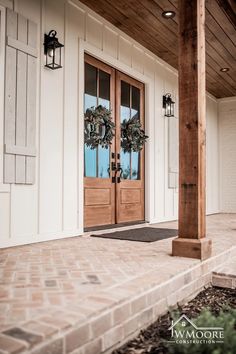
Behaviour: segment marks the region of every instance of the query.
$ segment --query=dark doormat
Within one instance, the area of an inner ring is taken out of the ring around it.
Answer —
[[[144,228],[140,228],[127,230],[113,232],[100,235],[91,235],[91,237],[95,237],[106,238],[124,240],[132,241],[145,242],[153,242],[169,238],[174,237],[178,235],[178,230],[174,229],[161,228],[143,227]]]

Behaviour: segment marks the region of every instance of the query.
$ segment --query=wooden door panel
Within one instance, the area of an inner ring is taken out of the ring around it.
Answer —
[[[87,188],[85,191],[85,206],[102,205],[111,205],[111,190],[110,188],[104,189],[106,188],[101,189],[103,188]]]
[[[122,204],[137,203],[141,203],[141,197],[142,193],[141,189],[134,189],[122,188],[120,192],[121,196],[121,200],[120,203]]]
[[[122,120],[125,119],[127,120],[133,116],[133,110],[137,114],[142,125],[144,128],[144,85],[141,83],[120,72],[116,72],[116,124],[117,128],[116,139],[116,149],[120,154],[120,160],[118,161],[121,165],[123,171],[126,168],[128,174],[124,175],[124,171],[120,173],[120,183],[117,183],[116,188],[116,213],[117,223],[133,221],[140,221],[144,220],[144,148],[139,154],[138,166],[139,170],[133,175],[132,156],[133,153],[127,158],[121,148],[120,132]],[[139,107],[137,111],[134,110],[133,99],[133,90],[139,91]],[[129,165],[127,168],[127,162],[129,159]],[[132,179],[135,175],[136,179]],[[124,96],[127,94],[127,98]]]
[[[143,209],[141,203],[132,203],[128,204],[120,204],[119,209],[119,218],[121,221],[119,222],[121,222],[142,221],[144,218]]]
[[[101,150],[89,150],[90,155],[92,156],[96,155],[93,165],[86,168],[86,163],[90,163],[90,156],[85,157],[84,197],[84,223],[85,227],[97,226],[111,224],[115,224],[115,184],[111,182],[114,174],[111,170],[112,152],[115,152],[115,140],[109,150],[104,150],[105,153],[109,155],[109,160],[105,170],[105,176],[101,177],[99,168],[99,161]],[[101,91],[102,86],[108,74],[110,78],[109,83],[109,107],[112,111],[112,114],[114,114],[115,76],[115,70],[107,65],[85,54],[85,65],[87,64],[92,69],[88,73],[87,81],[85,84],[85,99],[88,99],[88,105],[85,104],[85,108],[101,104],[107,103],[107,100],[104,101],[104,85]],[[85,80],[86,82],[86,70],[85,72]],[[87,172],[91,176],[86,176]]]
[[[112,205],[104,205],[102,206],[92,206],[86,207],[85,219],[84,220],[86,227],[90,227],[97,226],[114,224],[115,222],[113,216],[113,210]]]

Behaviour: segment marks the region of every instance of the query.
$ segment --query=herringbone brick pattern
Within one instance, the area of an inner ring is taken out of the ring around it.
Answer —
[[[6,249],[0,251],[0,329],[0,351],[11,353],[25,350],[31,353],[40,353],[37,348],[44,342],[55,349],[55,353],[69,353],[84,345],[83,353],[88,353],[93,349],[102,351],[115,344],[118,338],[125,338],[129,332],[135,330],[160,312],[162,305],[175,305],[180,294],[176,292],[183,288],[183,292],[196,291],[198,286],[194,283],[189,291],[188,285],[196,279],[200,282],[202,274],[209,276],[210,267],[216,266],[219,260],[201,264],[198,260],[171,257],[171,239],[150,243],[133,242],[98,238],[92,238],[85,236]],[[225,256],[220,256],[221,252],[226,252],[236,245],[235,231],[236,227],[236,219],[234,215],[215,215],[208,218],[208,233],[213,241],[213,255],[221,257],[222,262]],[[176,223],[169,223],[156,226],[176,228]],[[139,325],[133,318],[142,312]],[[185,274],[190,269],[191,273]],[[50,337],[54,339],[49,342]]]

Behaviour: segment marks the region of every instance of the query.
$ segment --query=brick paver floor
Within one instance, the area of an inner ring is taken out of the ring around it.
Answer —
[[[114,315],[112,325],[105,317],[102,326],[106,326],[101,330],[94,318],[103,311],[107,311],[121,302],[136,296],[144,290],[165,282],[172,277],[178,275],[199,264],[198,260],[175,257],[171,256],[171,239],[150,243],[133,242],[100,238],[92,238],[87,235],[83,236],[0,250],[0,332],[0,353],[13,353],[26,350],[30,352],[41,342],[57,333],[54,345],[53,353],[71,352],[80,345],[79,341],[82,336],[84,341],[91,341],[95,354],[99,353],[97,347],[102,345],[94,340],[104,331],[108,330],[120,317],[124,316],[126,311],[124,306],[123,314],[118,312]],[[236,215],[230,214],[220,214],[207,217],[208,237],[212,238],[213,244],[213,257],[236,246]],[[92,331],[86,327],[80,327],[81,332],[73,337],[72,331],[68,335],[67,342],[63,344],[60,334],[65,332],[72,328],[88,324],[89,317],[93,322]],[[154,225],[158,227],[177,228],[176,222]],[[133,311],[142,307],[141,302],[135,301],[132,306]],[[109,347],[110,335],[104,339]],[[35,353],[47,353],[46,349]],[[112,336],[120,336],[119,331]],[[189,281],[186,277],[185,284]]]

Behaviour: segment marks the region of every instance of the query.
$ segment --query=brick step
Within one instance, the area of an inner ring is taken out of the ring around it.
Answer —
[[[236,262],[230,262],[225,265],[212,273],[212,285],[215,286],[225,288],[235,289],[236,287]]]

